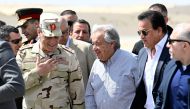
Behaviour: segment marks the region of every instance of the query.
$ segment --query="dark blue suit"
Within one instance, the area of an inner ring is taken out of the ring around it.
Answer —
[[[139,65],[139,71],[142,72],[141,81],[138,87],[137,86],[136,95],[132,104],[131,109],[144,109],[144,104],[145,106],[147,96],[146,94],[144,81],[143,79],[145,67],[147,61],[148,55],[148,54],[145,48],[142,48],[139,53],[138,57]],[[163,72],[166,65],[170,59],[169,49],[166,46],[167,42],[167,40],[160,56],[157,67],[156,68],[155,76],[154,77],[153,90],[152,92],[154,100],[155,100],[157,95],[157,91],[161,82],[163,76]]]
[[[173,60],[171,60],[166,67],[164,71],[164,73],[163,80],[158,90],[158,95],[156,99],[156,108],[154,109],[171,109],[170,104],[169,98],[170,92],[169,94],[171,82],[173,79],[174,75],[175,75],[177,70],[181,67],[180,63]],[[190,70],[190,69],[188,69],[187,71],[189,74]],[[188,104],[187,101],[186,103]],[[179,104],[174,104],[177,105]]]
[[[14,100],[16,97],[23,96],[25,91],[24,82],[21,72],[21,71],[16,62],[15,57],[10,46],[7,42],[3,41],[0,38],[0,109],[16,109],[16,105]]]

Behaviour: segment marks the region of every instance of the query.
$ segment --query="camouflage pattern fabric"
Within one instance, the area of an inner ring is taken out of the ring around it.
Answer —
[[[25,46],[21,48],[16,57],[18,65],[19,65],[23,72],[23,75],[26,87],[26,92],[24,96],[23,103],[23,109],[84,109],[84,87],[81,69],[80,69],[78,60],[77,60],[75,52],[62,46],[58,46],[57,50],[50,54],[45,54],[39,47],[39,43],[34,43],[36,44],[30,44]],[[54,58],[59,61],[57,62],[59,63],[56,67],[52,72],[49,72],[47,76],[39,76],[36,70],[34,69],[36,65],[36,59],[38,55],[40,57],[40,61],[44,61],[50,58]]]

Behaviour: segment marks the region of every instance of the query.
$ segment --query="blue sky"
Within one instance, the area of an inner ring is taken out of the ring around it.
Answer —
[[[166,5],[186,5],[190,4],[190,0],[0,0],[0,2],[1,4],[6,3],[31,3],[48,4],[62,5],[69,6],[120,6],[125,5],[123,6],[130,5],[136,5],[145,4],[149,5],[155,3],[162,3]]]

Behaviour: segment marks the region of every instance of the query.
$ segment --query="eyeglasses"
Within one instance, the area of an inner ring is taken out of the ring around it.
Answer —
[[[18,44],[21,40],[22,42],[22,37],[18,38],[20,39],[15,39],[8,42],[10,42],[14,44]]]
[[[173,44],[175,42],[186,42],[190,44],[190,42],[185,40],[179,39],[168,39],[168,43],[171,44]]]
[[[143,36],[147,36],[149,32],[151,29],[147,30],[141,30],[137,31],[137,32],[140,37],[141,33]]]

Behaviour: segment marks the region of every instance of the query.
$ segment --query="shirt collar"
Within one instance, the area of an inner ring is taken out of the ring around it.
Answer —
[[[163,38],[155,45],[156,53],[158,50],[162,50],[164,47],[168,37],[168,34],[165,34]],[[149,48],[146,48],[149,54],[151,52]]]
[[[109,64],[111,64],[117,60],[119,56],[120,50],[121,49],[117,49],[115,52],[107,62]]]

